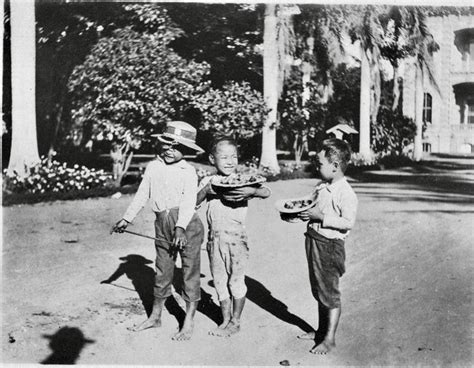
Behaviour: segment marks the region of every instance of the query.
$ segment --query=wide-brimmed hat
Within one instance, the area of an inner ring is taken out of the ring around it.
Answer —
[[[182,121],[171,121],[166,124],[165,131],[161,134],[152,134],[153,137],[157,137],[161,142],[169,144],[173,144],[178,143],[195,150],[198,152],[204,152],[204,150],[195,143],[197,131],[194,127],[187,123]]]

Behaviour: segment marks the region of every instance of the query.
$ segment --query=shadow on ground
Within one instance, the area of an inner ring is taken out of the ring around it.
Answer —
[[[296,326],[305,332],[315,331],[309,324],[299,317],[289,312],[288,308],[284,303],[272,296],[271,292],[262,284],[253,278],[246,276],[245,281],[248,289],[247,292],[247,299],[254,303],[277,318],[285,322]]]
[[[102,281],[103,284],[110,284],[121,287],[112,283],[124,275],[130,279],[141,301],[148,317],[152,313],[154,299],[153,292],[155,276],[155,270],[148,265],[154,262],[140,255],[131,254],[118,259],[124,262],[120,264],[115,272],[107,279]],[[212,300],[212,296],[201,288],[201,299],[198,305],[198,311],[202,313],[212,320],[217,324],[222,323],[222,318],[219,307]],[[175,297],[171,297],[166,300],[165,306],[170,314],[174,316],[178,322],[180,329],[184,322],[185,312],[178,302]],[[177,294],[181,294],[183,282],[183,276],[182,269],[176,267],[174,273],[173,286]]]
[[[461,203],[470,204],[474,203],[474,159],[453,159],[446,160],[430,160],[408,167],[399,168],[394,170],[357,172],[350,176],[357,181],[352,185],[361,195],[369,195],[379,199],[383,199],[399,201],[417,201],[449,203]]]
[[[43,335],[43,337],[50,340],[49,346],[53,352],[45,359],[40,364],[74,364],[79,357],[80,353],[86,344],[94,343],[96,341],[85,338],[81,330],[75,327],[66,327],[68,326],[60,328],[54,335]]]

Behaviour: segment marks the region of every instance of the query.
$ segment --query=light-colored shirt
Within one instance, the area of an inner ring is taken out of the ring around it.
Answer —
[[[195,211],[197,187],[197,177],[195,169],[190,164],[183,160],[173,164],[166,164],[160,157],[150,162],[147,166],[142,180],[134,198],[128,208],[123,217],[126,221],[131,222],[145,205],[150,198],[152,202],[152,209],[155,213],[178,207],[179,209],[176,226],[186,229]]]
[[[358,201],[357,196],[350,185],[344,177],[332,183],[321,183],[317,185],[313,194],[316,198],[316,202],[315,206],[319,208],[323,214],[323,221],[310,221],[307,227],[311,227],[319,233],[324,236],[331,239],[345,239],[355,223]]]
[[[210,230],[215,230],[224,228],[229,225],[236,224],[241,225],[245,225],[245,221],[248,207],[248,201],[242,201],[237,203],[233,206],[227,205],[221,201],[222,200],[215,196],[207,196],[208,206],[206,215]],[[206,186],[213,178],[219,175],[214,175],[203,178],[200,183],[198,190],[200,190]]]

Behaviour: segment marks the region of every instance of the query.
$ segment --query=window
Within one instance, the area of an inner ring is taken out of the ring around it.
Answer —
[[[474,103],[470,103],[469,105],[468,103],[468,118],[467,120],[468,124],[474,124]]]
[[[429,143],[422,143],[422,146],[423,152],[429,152],[427,153],[431,152],[431,144]]]
[[[424,93],[423,110],[423,121],[427,123],[432,123],[432,96],[428,93]]]

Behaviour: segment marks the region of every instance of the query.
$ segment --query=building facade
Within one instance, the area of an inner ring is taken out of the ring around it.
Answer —
[[[474,16],[462,16],[448,15],[428,18],[427,23],[429,29],[440,48],[434,55],[434,74],[439,90],[435,87],[426,74],[423,82],[424,94],[423,101],[416,101],[415,88],[415,69],[413,64],[405,66],[403,93],[403,111],[405,115],[414,118],[416,108],[418,103],[423,104],[423,116],[426,126],[423,136],[423,151],[437,153],[466,154],[474,153]]]

